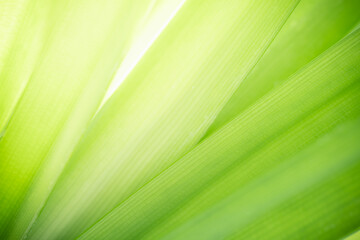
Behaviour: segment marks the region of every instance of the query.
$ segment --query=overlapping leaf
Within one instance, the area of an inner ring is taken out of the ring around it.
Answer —
[[[327,131],[338,121],[349,119],[359,116],[359,82],[360,72],[358,67],[360,60],[359,29],[338,43],[314,61],[302,69],[278,89],[266,96],[215,134],[204,141],[193,150],[156,178],[120,205],[85,234],[83,238],[98,239],[111,239],[118,235],[124,238],[136,238],[141,236],[163,221],[167,224],[166,218],[201,192],[208,191],[205,197],[184,209],[179,209],[180,217],[173,219],[176,224],[169,224],[171,229],[194,214],[198,213],[220,200],[228,194],[265,172],[282,160],[287,151],[294,153],[301,145],[301,137],[305,134],[309,134],[308,141],[320,134]],[[349,141],[352,149],[357,149],[357,141]],[[252,200],[242,202],[241,206],[246,209],[247,204],[252,204]],[[219,218],[219,226],[224,225],[224,218]],[[311,167],[304,175],[313,175]],[[240,226],[235,225],[227,234],[231,233]],[[161,226],[160,234],[169,230]],[[212,225],[208,227],[216,231],[216,226]],[[279,186],[274,183],[274,191]],[[213,192],[210,186],[215,183]],[[235,219],[242,218],[240,213]],[[228,178],[222,179],[230,172]],[[307,118],[305,124],[300,123]],[[291,137],[295,138],[289,144]],[[358,207],[355,203],[353,210]],[[354,218],[355,224],[358,218]]]
[[[356,238],[360,219],[359,191],[360,93],[360,6],[357,0],[334,1],[320,0],[247,0],[243,1],[159,0],[114,1],[80,0],[3,0],[0,5],[0,61],[0,236],[5,239],[225,239],[327,239],[347,237]]]
[[[130,45],[132,37],[141,31],[140,25],[144,14],[148,11],[152,1],[148,0],[131,2],[127,1],[54,1],[31,1],[27,7],[23,22],[10,50],[1,75],[2,86],[1,91],[1,123],[3,134],[0,144],[0,168],[1,207],[1,230],[3,235],[7,235],[13,220],[21,205],[24,205],[20,211],[13,234],[21,236],[39,212],[68,158],[97,109],[116,70]],[[172,1],[175,10],[180,1]],[[141,3],[141,7],[136,6]]]
[[[317,0],[311,1],[303,0],[299,4],[277,37],[251,73],[244,81],[221,111],[208,131],[206,135],[207,136],[231,120],[261,97],[271,90],[282,84],[290,75],[316,57],[352,30],[356,24],[360,22],[360,2],[356,0],[352,1],[337,1]]]
[[[98,114],[92,125],[77,148],[40,215],[29,233],[30,238],[48,238],[60,236],[64,238],[75,237],[157,174],[181,156],[198,142],[222,106],[263,53],[296,5],[298,1],[270,1],[259,9],[256,1],[248,1],[221,3],[217,1],[190,1],[185,4],[134,70],[126,81]],[[224,11],[218,12],[219,7]],[[225,80],[218,81],[220,77]]]

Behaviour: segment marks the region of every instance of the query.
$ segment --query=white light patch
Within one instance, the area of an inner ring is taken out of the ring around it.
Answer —
[[[100,106],[97,111],[98,112],[106,102],[110,98],[133,69],[144,55],[153,43],[167,26],[183,5],[187,0],[181,0],[173,1],[163,0],[156,3],[152,3],[149,7],[149,9],[145,15],[142,28],[139,29],[138,34],[134,36],[134,41],[120,66],[106,93]]]

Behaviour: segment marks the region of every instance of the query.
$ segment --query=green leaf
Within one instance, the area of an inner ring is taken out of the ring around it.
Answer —
[[[358,226],[360,211],[360,205],[357,200],[360,196],[360,178],[358,173],[360,169],[360,150],[358,146],[360,139],[360,120],[345,126],[341,126],[328,135],[320,139],[314,144],[293,158],[267,174],[258,178],[219,203],[189,221],[163,239],[222,239],[230,235],[230,239],[305,239],[325,239],[342,237]]]
[[[228,189],[240,179],[235,176],[242,174],[242,184],[250,182],[256,172],[265,173],[275,165],[282,161],[281,152],[288,151],[293,152],[301,141],[298,137],[314,134],[312,141],[310,136],[307,141],[312,142],[317,135],[330,130],[341,119],[352,119],[359,116],[359,84],[360,72],[358,67],[360,60],[360,30],[356,30],[299,71],[281,86],[267,95],[228,124],[207,139],[161,174],[123,202],[83,235],[84,239],[112,239],[116,236],[121,236],[125,239],[142,237],[150,230],[155,228],[158,223],[165,222],[170,215],[203,191],[208,189],[232,170],[239,166],[242,171],[238,171],[230,177],[230,183],[219,187],[207,196],[206,201],[219,201],[218,196],[229,194]],[[341,144],[349,144],[351,151],[357,150],[357,141],[341,140]],[[300,170],[305,176],[314,174],[316,182],[317,172],[312,172],[310,168],[306,171]],[[247,165],[242,169],[240,164],[255,164],[247,173]],[[193,211],[197,214],[197,205],[188,209],[186,213]],[[254,157],[254,163],[247,163],[247,160],[252,160],[252,154],[260,154]],[[334,163],[338,164],[342,159],[335,156]],[[294,136],[293,144],[286,142]],[[309,122],[316,121],[320,121],[311,126]],[[320,163],[326,162],[326,158],[321,158]],[[160,226],[162,232],[169,230]],[[217,228],[211,225],[209,231]],[[357,121],[352,129],[359,126]],[[358,138],[356,134],[348,138]],[[227,234],[233,233],[235,226]],[[333,165],[329,164],[329,169],[333,169]],[[274,184],[274,189],[278,188],[278,184]],[[220,222],[228,222],[221,218]],[[152,238],[160,237],[155,234]],[[204,236],[206,231],[202,228]],[[319,126],[320,130],[313,126]],[[356,181],[352,187],[356,186]],[[190,237],[186,235],[184,239]]]
[[[329,1],[325,0],[246,0],[239,1],[197,0],[1,0],[0,8],[0,239],[292,239],[357,239],[360,219],[360,161],[360,2],[356,0]]]
[[[347,34],[360,20],[360,2],[356,0],[342,1],[314,0],[303,0],[299,4],[274,41],[254,69],[244,81],[221,111],[208,131],[206,137],[234,118],[261,97],[271,90],[282,84],[288,77],[327,49]]]
[[[153,1],[141,0],[131,2],[110,0],[103,2],[93,0],[69,1],[50,1],[31,1],[26,11],[24,21],[15,39],[4,68],[0,75],[4,84],[0,96],[6,100],[2,105],[1,123],[5,126],[0,144],[0,189],[2,194],[1,205],[0,235],[4,236],[10,233],[9,227],[16,220],[16,225],[12,231],[13,237],[21,236],[37,216],[57,179],[77,143],[93,117],[102,100],[116,69],[119,65],[130,47],[132,37],[143,30],[137,25],[142,23],[144,13],[148,12],[148,19],[152,19],[152,11],[149,7]],[[174,0],[165,10],[172,6],[176,8],[179,2]],[[126,20],[132,20],[130,25]],[[161,26],[151,26],[154,29]],[[21,45],[25,39],[26,44]],[[141,7],[136,6],[141,3]]]
[[[357,232],[350,235],[350,236],[344,239],[348,240],[356,240],[360,239],[360,231],[357,231]]]
[[[55,7],[62,7],[48,0],[44,1],[35,1],[31,2],[26,0],[5,0],[0,2],[0,8],[2,12],[0,20],[0,32],[2,36],[0,44],[1,48],[0,53],[0,79],[1,83],[0,94],[0,139],[5,133],[6,128],[9,123],[10,119],[35,67],[37,61],[41,56],[42,50],[46,48],[47,41],[51,28],[59,17],[59,12]]]
[[[347,90],[329,100],[328,102],[311,113],[296,124],[277,136],[263,144],[260,148],[240,159],[228,170],[223,175],[218,177],[214,183],[210,182],[209,186],[205,187],[199,191],[196,196],[192,197],[180,207],[171,212],[169,216],[152,225],[151,230],[146,233],[146,239],[154,239],[164,235],[181,224],[210,207],[217,202],[226,197],[241,187],[256,179],[293,156],[323,135],[330,131],[336,126],[347,120],[360,116],[360,108],[355,106],[360,100],[360,86],[358,86]]]
[[[236,1],[224,3],[213,0],[209,1],[189,1],[185,3],[174,18],[137,65],[125,81],[99,112],[70,159],[46,204],[29,233],[29,238],[70,238],[75,237],[160,172],[169,166],[188,151],[199,141],[218,112],[265,51],[296,5],[298,1],[270,1],[259,8],[259,1]]]

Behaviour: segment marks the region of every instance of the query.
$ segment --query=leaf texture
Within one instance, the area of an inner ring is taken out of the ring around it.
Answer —
[[[359,99],[359,82],[360,72],[358,68],[360,47],[359,43],[360,31],[357,30],[340,41],[330,49],[300,70],[280,87],[263,98],[213,135],[205,140],[185,156],[117,207],[84,235],[84,239],[110,239],[116,236],[122,236],[126,239],[139,237],[152,228],[154,224],[163,220],[175,210],[197,195],[202,189],[206,189],[229,171],[235,168],[253,154],[267,150],[262,159],[266,162],[266,155],[271,157],[272,149],[271,142],[277,137],[288,137],[289,135],[282,136],[290,127],[292,131],[307,130],[304,126],[292,127],[305,119],[312,121],[331,109],[333,115],[342,116],[347,119],[344,115],[343,108],[334,107],[345,99],[351,100],[346,105],[351,108],[349,119],[359,115],[357,104]],[[256,168],[248,173],[245,168],[234,174],[236,180],[226,185],[218,188],[206,197],[206,201],[219,200],[218,195],[226,194],[226,187],[236,183],[240,179],[236,179],[240,172],[244,182],[249,181],[254,173],[261,170]],[[326,132],[332,124],[331,118],[326,118],[328,122],[319,130],[314,128],[310,130],[315,132],[322,131]],[[263,163],[257,166],[261,169],[262,165],[274,166],[277,162]],[[263,150],[263,146],[270,143],[270,149]],[[196,213],[199,205],[189,209]],[[319,110],[318,115],[310,116]],[[264,167],[265,172],[272,168]],[[324,106],[328,101],[331,106]],[[273,161],[282,159],[275,157]],[[299,137],[305,133],[299,132]],[[284,144],[288,141],[279,141]],[[273,154],[279,154],[275,150]],[[354,146],[358,145],[355,140]]]
[[[254,1],[234,1],[224,4],[217,1],[190,1],[185,3],[171,22],[125,81],[99,112],[76,149],[41,213],[29,233],[29,238],[52,237],[72,238],[78,235],[123,200],[189,150],[199,141],[216,115],[232,93],[261,56],[297,4],[297,1],[271,1],[259,9]],[[227,80],[218,81],[220,76]],[[275,3],[277,7],[267,8]],[[220,5],[224,11],[218,12]],[[188,54],[195,51],[197,54]]]
[[[360,219],[359,187],[360,149],[360,2],[356,0],[244,0],[240,1],[196,0],[76,0],[2,0],[0,7],[0,239],[281,239],[357,239]]]

